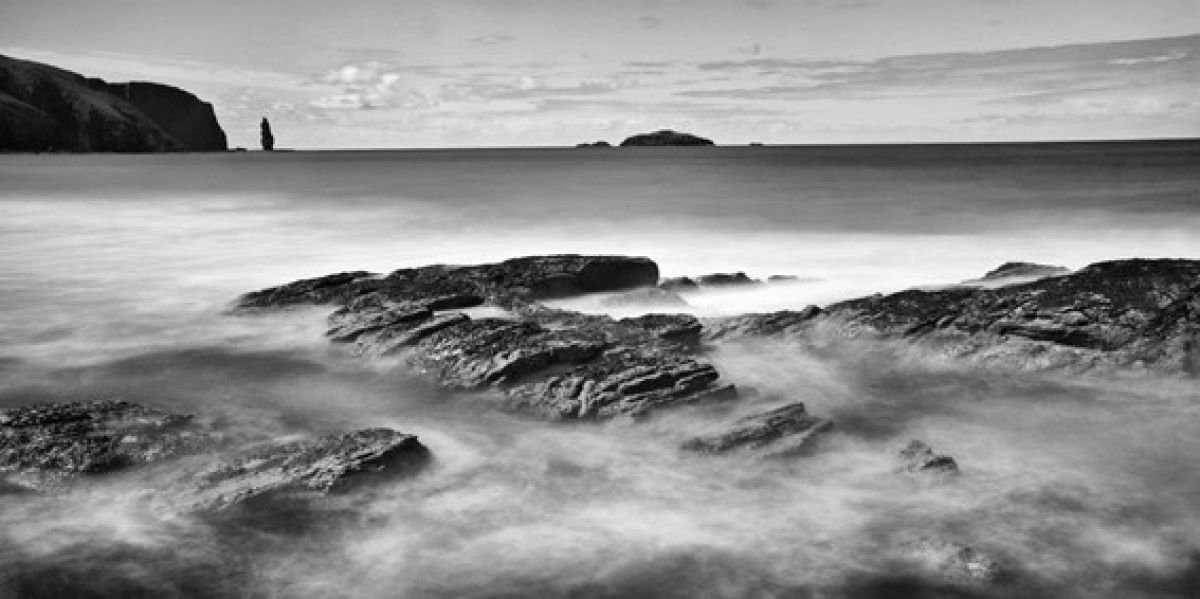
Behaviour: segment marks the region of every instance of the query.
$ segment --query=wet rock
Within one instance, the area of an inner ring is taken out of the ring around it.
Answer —
[[[622,326],[638,328],[649,332],[662,339],[693,345],[699,342],[701,333],[703,329],[702,325],[696,317],[686,314],[648,314],[642,316],[622,319],[617,322]]]
[[[783,457],[799,455],[807,451],[816,436],[831,429],[834,425],[831,421],[809,415],[803,403],[797,402],[765,412],[744,417],[738,420],[728,429],[719,433],[692,438],[682,444],[681,449],[705,453],[725,453],[736,450],[754,451],[768,457]]]
[[[1200,375],[1200,261],[1133,259],[1098,263],[1072,273],[1019,284],[989,288],[956,287],[934,291],[911,290],[885,295],[878,294],[834,304],[817,313],[813,307],[801,313],[782,312],[706,320],[704,337],[712,341],[775,335],[805,335],[818,325],[847,337],[904,339],[922,345],[925,349],[1006,369],[1039,370],[1153,372],[1191,376]]]
[[[527,301],[575,295],[585,293],[623,290],[654,285],[658,280],[658,267],[652,260],[638,257],[610,256],[553,255],[516,258],[499,263],[469,266],[437,265],[397,270],[381,278],[365,272],[344,273],[300,281],[243,295],[234,305],[237,309],[329,304],[341,306],[392,303],[427,303],[440,299],[451,304],[431,305],[432,309],[462,308],[485,303],[506,307]]]
[[[759,281],[750,278],[743,272],[737,272],[735,273],[718,273],[703,275],[697,278],[698,284],[702,287],[746,286],[759,284]]]
[[[921,473],[941,475],[955,475],[959,473],[959,468],[954,458],[945,455],[935,454],[930,446],[921,440],[912,440],[898,452],[898,456],[901,461],[903,471],[911,473]]]
[[[195,424],[191,416],[175,414],[121,401],[98,400],[56,404],[40,404],[0,411],[0,479],[11,485],[41,491],[52,491],[81,476],[103,474],[160,461],[209,446],[211,439],[207,432]]]
[[[658,266],[645,258],[552,256],[513,259],[499,264],[455,267],[435,266],[397,271],[386,277],[369,279],[370,289],[364,292],[364,279],[354,272],[337,279],[312,279],[242,297],[241,305],[287,304],[313,298],[332,298],[342,306],[330,316],[330,338],[350,345],[355,353],[374,357],[403,352],[405,364],[447,388],[475,391],[507,408],[523,410],[552,418],[604,419],[619,416],[639,416],[665,406],[735,397],[733,386],[719,384],[716,369],[692,355],[701,329],[699,321],[688,314],[649,315],[621,320],[546,307],[537,300],[568,293],[644,287],[658,280]],[[470,318],[463,314],[438,310],[482,301],[507,308],[512,318]]]
[[[661,282],[658,287],[666,291],[677,292],[681,292],[694,291],[699,289],[699,284],[694,280],[688,277],[676,277],[666,279]]]
[[[983,552],[959,543],[931,536],[924,536],[905,543],[903,547],[912,557],[917,559],[936,574],[952,582],[983,583],[999,583],[1004,577],[1004,570],[997,561]]]
[[[1024,262],[1007,262],[983,275],[982,280],[989,281],[1000,279],[1017,278],[1038,278],[1068,274],[1070,269],[1060,266],[1055,266]]]
[[[799,311],[788,310],[771,313],[749,314],[732,317],[705,320],[703,335],[704,339],[714,341],[796,334],[807,329],[818,316],[822,314],[822,310],[815,306],[809,306]]]
[[[604,299],[600,305],[607,307],[635,307],[658,308],[670,308],[687,307],[688,303],[679,295],[672,291],[657,287],[648,287],[630,291]]]
[[[343,492],[374,482],[414,474],[430,462],[431,454],[417,437],[388,429],[378,428],[325,436],[314,440],[266,443],[255,449],[231,457],[215,459],[180,474],[164,493],[167,502],[176,509],[192,512],[210,512],[264,499],[304,499]]]

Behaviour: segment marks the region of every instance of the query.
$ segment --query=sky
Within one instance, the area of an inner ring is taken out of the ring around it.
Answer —
[[[341,0],[0,0],[0,54],[43,62],[114,81],[149,80],[180,86],[213,103],[232,146],[258,147],[258,120],[267,115],[280,147],[319,148],[558,146],[602,139],[615,143],[634,133],[669,128],[700,134],[721,143],[879,143],[1200,137],[1200,0]]]

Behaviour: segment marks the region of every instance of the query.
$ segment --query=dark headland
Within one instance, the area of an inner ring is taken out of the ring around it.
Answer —
[[[228,149],[225,135],[216,118],[212,105],[185,91],[171,86],[149,82],[110,83],[45,64],[0,55],[0,151],[136,152],[223,151]]]

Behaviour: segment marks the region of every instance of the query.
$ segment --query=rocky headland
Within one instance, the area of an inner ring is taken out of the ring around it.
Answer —
[[[181,89],[149,82],[110,83],[44,64],[0,55],[0,151],[136,152],[201,151],[226,151],[227,145],[225,134],[218,123],[212,105]]]

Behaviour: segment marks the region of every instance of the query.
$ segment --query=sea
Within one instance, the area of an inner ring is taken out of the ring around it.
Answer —
[[[902,347],[769,341],[716,349],[708,356],[727,379],[754,390],[732,414],[796,400],[837,426],[815,455],[789,461],[684,456],[678,441],[729,420],[730,412],[690,408],[643,423],[562,424],[496,411],[477,397],[441,391],[398,365],[358,359],[323,340],[326,307],[244,317],[227,311],[240,293],[334,272],[493,262],[524,255],[568,253],[649,256],[665,277],[741,272],[758,279],[786,274],[785,282],[689,295],[686,311],[705,317],[801,308],[870,294],[956,285],[1012,260],[1079,268],[1098,261],[1137,257],[1200,258],[1200,140],[1131,142],[654,148],[532,148],[127,155],[0,154],[0,407],[110,397],[197,415],[245,437],[298,438],[378,425],[416,433],[436,457],[430,470],[363,495],[340,498],[297,520],[245,514],[217,520],[143,509],[144,488],[118,484],[52,498],[0,494],[0,597],[1196,597],[1200,588],[1200,384],[1187,379],[1108,379],[988,372]],[[935,484],[894,473],[894,450],[915,437],[956,458],[964,473],[951,482]],[[983,583],[955,568],[954,557],[966,548],[991,557],[1005,575]],[[570,309],[612,313],[599,296],[560,301]]]

